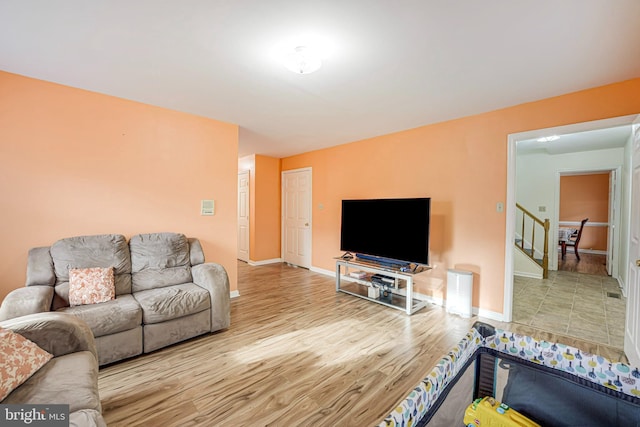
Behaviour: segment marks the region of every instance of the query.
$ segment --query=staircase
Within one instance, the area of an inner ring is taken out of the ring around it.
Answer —
[[[527,257],[541,267],[542,271],[542,277],[546,279],[548,275],[549,230],[550,226],[549,219],[541,220],[520,205],[516,203],[517,212],[516,216],[518,229],[516,231],[516,236],[515,247],[519,250]]]
[[[533,249],[532,249],[528,247],[523,247],[523,240],[518,238],[515,240],[517,248],[524,252],[530,258],[542,267],[543,267],[543,258],[536,257]]]

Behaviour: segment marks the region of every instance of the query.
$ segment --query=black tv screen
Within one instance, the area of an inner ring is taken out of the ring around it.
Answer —
[[[420,264],[429,265],[430,198],[400,198],[396,199],[376,199],[342,200],[341,239],[340,247],[342,251]]]

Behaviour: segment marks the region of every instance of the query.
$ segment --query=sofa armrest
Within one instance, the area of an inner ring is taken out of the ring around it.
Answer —
[[[71,353],[82,351],[90,351],[98,361],[96,346],[92,331],[86,323],[79,318],[69,314],[53,312],[46,312],[27,315],[0,322],[0,327],[10,329],[35,343],[40,347],[56,357]]]
[[[192,272],[193,282],[197,285],[209,291],[211,302],[211,332],[223,329],[228,328],[230,324],[230,286],[228,276],[226,271],[222,265],[215,263],[204,263],[192,267]]]
[[[19,288],[12,291],[7,295],[0,306],[0,321],[35,313],[46,312],[50,311],[54,292],[54,288],[50,286],[28,286],[30,287]]]

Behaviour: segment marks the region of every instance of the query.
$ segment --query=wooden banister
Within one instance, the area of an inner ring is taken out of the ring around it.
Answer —
[[[541,265],[543,269],[543,278],[548,278],[548,268],[549,234],[550,224],[549,219],[542,220],[538,218],[518,203],[516,203],[516,208],[522,212],[521,236],[519,248],[536,263],[540,264],[539,260],[535,259],[535,252],[536,224],[540,226],[544,230],[543,247],[543,256],[541,262]],[[530,220],[531,228],[531,251],[525,249],[525,228],[528,220]],[[518,246],[517,241],[515,246]]]

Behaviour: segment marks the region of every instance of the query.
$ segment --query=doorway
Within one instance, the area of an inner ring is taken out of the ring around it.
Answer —
[[[580,230],[582,219],[588,219],[582,230],[578,251],[580,259],[575,255],[573,248],[569,248],[564,258],[559,254],[557,258],[557,270],[579,273],[609,276],[617,279],[620,260],[618,258],[619,237],[620,186],[618,182],[620,175],[621,167],[614,169],[598,169],[567,171],[559,172],[556,186],[558,197],[557,210],[558,228]]]
[[[620,117],[546,129],[542,129],[509,135],[507,141],[508,159],[507,182],[505,265],[503,321],[508,322],[512,321],[513,315],[514,277],[514,249],[516,208],[516,162],[518,145],[524,142],[535,142],[537,138],[553,135],[560,135],[564,136],[591,131],[597,131],[627,126],[630,134],[631,125],[638,115]],[[548,210],[545,204],[536,206],[549,213],[551,224],[557,224],[557,211],[552,207],[557,205],[558,191],[551,195],[551,199],[547,204],[553,208]],[[557,264],[557,242],[553,239],[550,246],[550,259]],[[624,260],[628,253],[626,241],[619,243],[619,260]],[[560,144],[554,143],[551,147],[556,150],[563,149],[565,154],[572,152],[571,144]],[[599,161],[598,168],[605,169],[617,169],[621,164],[603,165],[601,159],[595,159]],[[627,214],[621,215],[620,228],[625,229],[628,225],[629,219]],[[553,188],[553,179],[547,179],[547,188]],[[551,237],[557,234],[557,226],[552,226]],[[629,206],[628,200],[624,200],[620,199],[624,206]],[[557,171],[562,171],[563,167],[557,167]],[[564,170],[570,169],[565,166]]]

